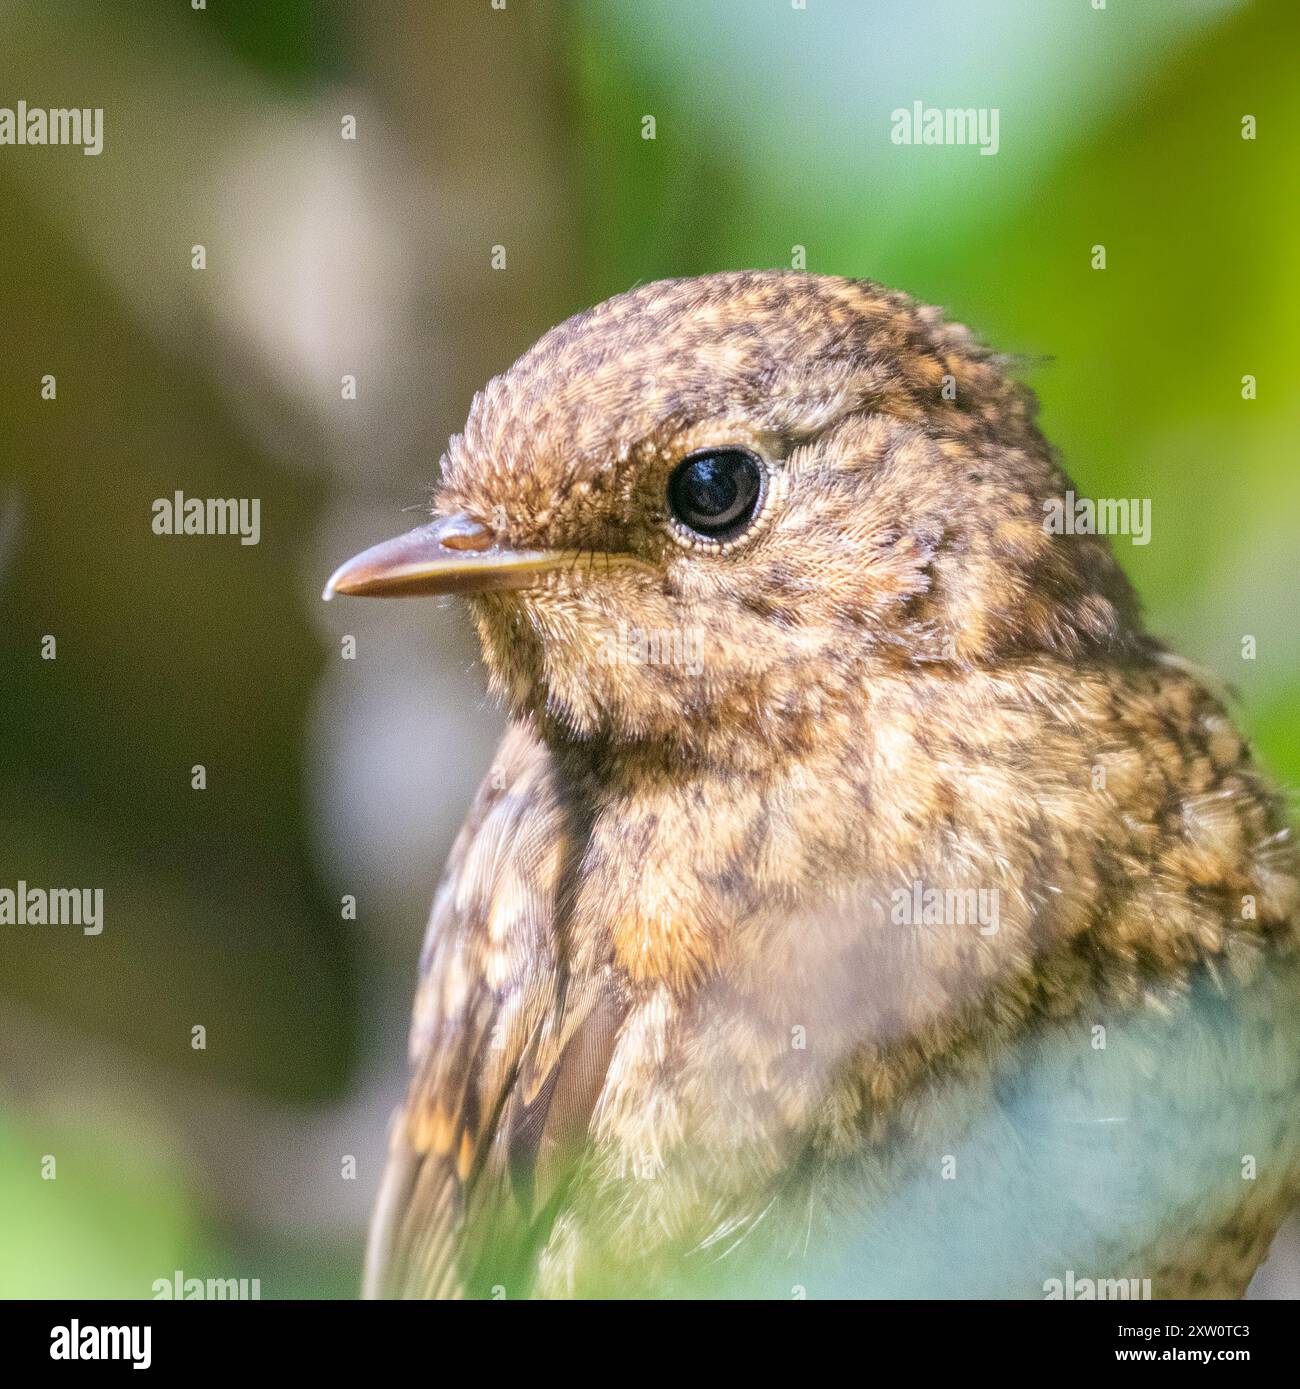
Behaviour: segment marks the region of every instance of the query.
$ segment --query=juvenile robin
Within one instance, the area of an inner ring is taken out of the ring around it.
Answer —
[[[432,522],[343,564],[325,594],[466,594],[510,727],[454,848],[433,907],[413,1012],[410,1093],[394,1124],[367,1256],[366,1293],[379,1296],[1222,1296],[1242,1293],[1296,1194],[1300,1160],[1300,987],[1297,983],[1298,859],[1282,810],[1214,692],[1148,634],[1106,538],[1049,524],[1071,486],[1035,425],[1035,402],[998,357],[933,309],[870,282],[767,270],[647,284],[560,324],[478,395],[444,458]]]

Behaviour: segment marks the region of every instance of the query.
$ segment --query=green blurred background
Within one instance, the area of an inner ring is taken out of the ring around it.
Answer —
[[[389,1110],[403,1088],[405,1022],[422,924],[441,863],[499,731],[464,618],[453,606],[319,604],[322,579],[347,554],[412,522],[473,391],[559,318],[640,281],[732,267],[782,265],[875,278],[942,305],[1002,349],[1024,355],[1048,433],[1084,494],[1152,499],[1152,543],[1118,547],[1158,633],[1232,684],[1261,758],[1288,787],[1300,780],[1300,623],[1296,622],[1300,101],[1294,70],[1300,12],[1292,1],[984,0],[742,0],[378,0],[374,3],[0,0],[0,105],[105,107],[105,151],[0,147],[0,884],[102,886],[106,928],[94,939],[62,927],[0,926],[0,1295],[148,1295],[158,1277],[259,1277],[263,1296],[353,1295]],[[261,544],[153,535],[150,503],[174,493],[261,498]],[[914,103],[999,108],[1001,151],[892,145],[889,113]],[[1284,1248],[1257,1282],[1263,1294],[1296,1294],[1296,1259]]]

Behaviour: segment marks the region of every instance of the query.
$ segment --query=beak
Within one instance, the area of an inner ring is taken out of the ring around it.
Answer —
[[[436,520],[403,535],[371,547],[344,563],[330,577],[321,596],[327,602],[337,593],[360,596],[413,596],[474,593],[518,589],[530,586],[540,576],[576,561],[578,552],[501,549],[491,532],[462,511]]]

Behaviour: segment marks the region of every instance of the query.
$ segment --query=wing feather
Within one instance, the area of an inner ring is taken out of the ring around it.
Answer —
[[[422,960],[411,1038],[412,1083],[390,1133],[390,1153],[373,1220],[364,1289],[369,1297],[442,1297],[481,1293],[499,1285],[518,1293],[545,1225],[547,1208],[582,1150],[623,1014],[608,961],[574,955],[565,949],[561,917],[568,882],[584,847],[583,828],[556,792],[548,753],[518,725],[508,732],[451,855],[434,905]]]

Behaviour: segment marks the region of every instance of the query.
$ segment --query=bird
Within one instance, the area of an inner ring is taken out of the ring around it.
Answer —
[[[1109,535],[1049,524],[1073,484],[1037,426],[1037,400],[1005,357],[938,309],[869,280],[755,269],[645,283],[567,319],[479,392],[441,460],[429,521],[340,565],[324,596],[464,595],[509,724],[437,887],[415,987],[407,1097],[394,1116],[365,1257],[364,1296],[400,1298],[1241,1296],[1296,1199],[1300,1164],[1300,868],[1285,806],[1227,712],[1231,694],[1149,634]]]

